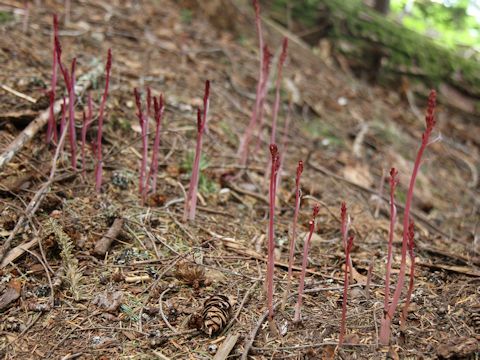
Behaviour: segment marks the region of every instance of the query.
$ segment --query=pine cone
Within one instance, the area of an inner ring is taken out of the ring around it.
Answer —
[[[227,324],[229,320],[231,315],[232,305],[228,297],[221,295],[214,295],[205,301],[204,306],[202,313],[203,323],[203,331],[210,336],[217,333],[223,329]]]

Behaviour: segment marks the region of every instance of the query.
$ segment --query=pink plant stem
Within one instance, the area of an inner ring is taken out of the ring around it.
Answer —
[[[76,156],[77,150],[76,139],[75,118],[75,114],[74,112],[76,96],[75,95],[75,74],[76,58],[74,58],[71,65],[70,82],[68,93],[69,97],[69,137],[71,152],[71,159],[72,167],[75,171],[77,162]]]
[[[105,107],[109,89],[110,75],[111,74],[112,56],[111,49],[108,49],[106,66],[105,67],[105,74],[106,74],[104,91],[100,105],[98,120],[97,147],[96,145],[96,157],[97,161],[95,171],[96,187],[96,191],[99,192],[101,191],[102,179],[103,167],[102,144],[102,140],[103,124]]]
[[[257,131],[257,140],[256,145],[252,154],[254,156],[258,151],[261,145],[261,133],[264,126],[264,117],[265,101],[268,91],[268,83],[270,71],[270,64],[272,55],[265,44],[264,50],[263,71],[263,82],[261,88],[261,94],[259,108],[257,115],[257,120],[253,127],[252,132]]]
[[[134,95],[137,109],[137,113],[136,114],[138,118],[140,126],[142,139],[142,147],[143,149],[144,141],[144,125],[143,123],[145,120],[142,109],[142,106],[139,92],[138,92],[137,88],[134,88]],[[140,172],[139,177],[139,193],[142,197],[144,186],[144,167],[146,167],[143,163],[147,160],[142,156]]]
[[[299,284],[297,302],[295,307],[294,322],[299,323],[301,320],[301,308],[303,300],[304,285],[305,281],[306,269],[308,259],[308,255],[310,247],[312,235],[315,228],[315,218],[318,214],[319,210],[319,206],[318,204],[314,206],[313,211],[312,218],[309,222],[309,234],[304,244],[302,266]]]
[[[395,190],[398,183],[398,172],[395,168],[391,168],[390,173],[390,179],[389,183],[390,185],[390,225],[389,230],[388,249],[386,269],[385,288],[384,307],[384,311],[387,312],[390,299],[390,279],[391,271],[392,251],[394,235],[394,229],[396,221],[397,210],[395,204]]]
[[[279,155],[277,145],[271,144],[270,146],[271,162],[270,182],[269,193],[269,210],[270,208],[269,216],[268,239],[267,277],[267,304],[269,313],[268,318],[270,323],[273,324],[273,318],[274,314],[273,305],[273,290],[274,260],[275,262],[274,255],[275,244],[274,237],[274,220],[275,210],[276,188],[276,177],[278,173],[279,163]]]
[[[238,151],[238,155],[240,158],[240,164],[244,166],[246,165],[248,157],[248,148],[253,132],[254,127],[257,122],[257,117],[259,112],[263,80],[264,58],[264,48],[263,35],[260,16],[260,6],[258,0],[253,0],[253,4],[255,12],[255,21],[258,40],[259,46],[259,56],[260,60],[259,75],[256,91],[256,98],[254,108],[252,112],[249,124],[246,129],[244,134],[240,140],[240,143]]]
[[[54,33],[55,49],[57,57],[58,65],[61,71],[64,78],[65,83],[69,98],[69,133],[71,149],[71,155],[72,167],[76,170],[76,139],[74,117],[75,88],[75,78],[74,74],[76,61],[75,57],[72,61],[71,70],[70,76],[67,69],[62,65],[61,59],[62,51],[60,41],[57,33]]]
[[[83,112],[83,123],[81,135],[82,150],[81,148],[82,154],[82,173],[85,180],[86,176],[86,137],[88,129],[92,122],[93,112],[93,108],[91,95],[89,92],[87,100],[87,112],[86,114],[84,110]]]
[[[153,98],[154,102],[154,109],[156,125],[155,136],[153,148],[151,164],[149,178],[153,179],[152,180],[152,192],[155,193],[157,184],[158,162],[158,158],[160,139],[160,135],[161,125],[164,109],[163,95],[160,95],[158,102],[156,97]]]
[[[282,167],[285,162],[285,154],[287,153],[288,145],[288,131],[290,122],[291,114],[291,103],[290,101],[287,114],[284,125],[284,129],[282,140],[280,164],[280,167],[278,172],[277,183],[277,187],[279,187],[281,183],[282,175]],[[283,304],[282,307],[283,308],[285,304]]]
[[[354,237],[350,236],[348,240],[347,246],[345,248],[346,260],[345,264],[344,285],[343,295],[342,308],[342,312],[340,332],[339,339],[339,347],[343,344],[344,339],[346,330],[346,323],[347,303],[347,299],[349,282],[348,269],[350,269],[350,273],[353,268],[351,264],[350,252],[353,244]]]
[[[347,208],[345,202],[342,202],[341,207],[341,224],[342,244],[345,252],[348,242],[347,244],[348,239],[348,231],[350,219],[347,213]],[[353,270],[350,274],[350,279],[353,283]],[[349,265],[353,266],[352,264]]]
[[[200,109],[197,110],[197,138],[194,161],[191,178],[184,209],[183,221],[189,220],[195,221],[197,198],[199,177],[203,135],[207,121],[207,117],[209,106],[210,82],[208,79],[205,84],[205,88],[203,102],[203,116]]]
[[[413,197],[413,193],[417,175],[420,167],[422,156],[429,142],[429,138],[435,124],[434,113],[436,98],[436,92],[431,90],[429,98],[426,119],[426,128],[422,136],[421,144],[416,157],[407,195],[404,212],[403,227],[403,233],[400,270],[399,272],[398,279],[393,298],[388,310],[385,314],[381,322],[381,326],[379,340],[380,344],[384,345],[388,345],[390,337],[391,323],[394,313],[399,302],[401,293],[405,282],[406,260],[408,241],[408,230],[411,205]]]
[[[63,97],[62,112],[61,116],[60,125],[60,134],[62,134],[66,126],[66,99],[64,95]],[[61,151],[63,151],[64,144],[63,143]]]
[[[409,241],[408,246],[410,262],[409,284],[406,299],[402,312],[400,321],[401,329],[405,331],[408,309],[410,304],[414,286],[415,261],[414,242],[414,224],[413,220],[410,220],[409,231]]]
[[[58,38],[58,19],[56,13],[53,16],[53,29],[54,33],[53,40],[53,54],[52,69],[51,88],[49,93],[50,107],[49,120],[47,128],[47,143],[51,142],[52,134],[53,132],[54,136],[54,140],[57,141],[57,135],[55,118],[54,109],[55,96],[56,92],[57,76],[57,72],[58,62],[56,49],[55,42],[55,38]]]
[[[287,53],[288,40],[286,37],[283,39],[282,50],[278,64],[277,72],[276,85],[276,90],[274,106],[272,122],[271,136],[270,143],[276,143],[276,128],[278,115],[278,111],[280,102],[280,90],[282,78],[282,72],[284,64],[286,59]]]
[[[292,270],[294,259],[294,255],[296,236],[296,231],[298,219],[298,215],[300,206],[301,195],[300,182],[301,175],[303,171],[303,162],[304,161],[300,160],[297,167],[295,185],[296,185],[295,192],[295,207],[294,212],[292,232],[292,236],[290,240],[289,252],[288,271],[288,278],[287,285],[284,297],[285,302],[288,296],[290,291],[293,272]]]

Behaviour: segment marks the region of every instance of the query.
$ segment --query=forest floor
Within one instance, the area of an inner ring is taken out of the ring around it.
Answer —
[[[87,176],[70,166],[70,144],[66,143],[48,194],[17,233],[0,271],[0,354],[6,359],[210,359],[227,340],[237,341],[228,358],[240,358],[256,325],[265,313],[266,230],[268,219],[268,143],[270,126],[265,126],[252,147],[247,169],[239,167],[236,152],[253,107],[258,69],[258,49],[252,18],[235,33],[217,29],[200,14],[182,7],[175,1],[112,1],[72,1],[70,21],[64,25],[64,7],[56,1],[43,1],[40,8],[31,3],[26,32],[22,32],[24,9],[20,1],[0,1],[2,14],[0,26],[0,83],[21,93],[0,89],[0,148],[2,152],[34,117],[47,108],[52,56],[52,13],[59,14],[64,64],[77,57],[77,78],[93,69],[92,62],[105,63],[108,47],[113,53],[112,76],[104,127],[104,183],[100,194],[95,191],[93,147],[87,146]],[[441,139],[429,145],[423,159],[413,200],[417,261],[414,290],[406,327],[401,332],[396,311],[390,347],[378,346],[379,323],[383,315],[385,265],[389,224],[388,171],[394,165],[401,175],[398,188],[399,220],[395,229],[393,272],[395,281],[399,270],[402,231],[401,222],[409,179],[424,127],[424,119],[415,114],[402,92],[368,85],[339,68],[329,51],[316,55],[292,39],[286,67],[278,137],[287,139],[275,220],[276,257],[275,280],[275,301],[280,300],[287,282],[288,237],[292,227],[296,162],[305,161],[295,269],[300,266],[303,243],[313,204],[321,205],[310,253],[301,324],[293,324],[295,296],[274,317],[280,333],[273,334],[265,321],[261,326],[249,351],[251,359],[400,359],[426,359],[443,358],[478,359],[480,307],[480,185],[477,173],[480,165],[480,123],[439,104],[433,139],[442,133]],[[29,203],[48,178],[55,147],[45,144],[45,128],[0,170],[0,243],[8,239]],[[141,150],[140,130],[135,113],[133,87],[165,94],[166,110],[162,127],[157,191],[142,205],[137,189]],[[201,106],[205,79],[212,80],[208,128],[205,136],[198,210],[195,222],[183,222],[184,195],[190,178],[196,135],[196,107]],[[347,318],[347,345],[337,349],[341,311],[344,256],[340,233],[340,202],[348,205],[355,240],[353,250],[354,284],[350,287]],[[231,325],[221,333],[211,337],[195,329],[195,321],[210,295],[230,295],[233,306]],[[94,257],[94,246],[106,233],[116,219],[123,219],[123,227],[105,257]],[[103,75],[94,81],[91,90],[97,115],[104,84]],[[275,52],[280,46],[281,36],[268,26],[266,41]],[[86,97],[83,93],[76,107],[78,134]],[[283,127],[289,97],[293,103],[290,126]],[[266,104],[265,120],[272,119],[273,90]],[[88,132],[89,144],[96,137],[97,121]],[[372,266],[371,287],[365,288],[367,269]],[[415,104],[424,113],[427,94]],[[61,242],[73,244],[74,248],[60,253]],[[58,97],[64,87],[59,73]],[[296,270],[292,293],[296,292],[298,274]],[[254,13],[246,8],[247,19]]]

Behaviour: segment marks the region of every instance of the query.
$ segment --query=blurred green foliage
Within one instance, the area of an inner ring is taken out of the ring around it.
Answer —
[[[432,37],[444,45],[449,47],[464,46],[473,46],[480,50],[480,26],[479,19],[472,15],[475,7],[480,5],[477,1],[469,0],[446,0],[442,1],[424,0],[410,1],[412,0],[392,0],[391,8],[392,14],[395,18],[400,19],[403,25],[408,28]],[[478,11],[480,17],[480,8]]]

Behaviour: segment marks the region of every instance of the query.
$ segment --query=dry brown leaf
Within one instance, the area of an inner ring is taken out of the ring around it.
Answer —
[[[328,345],[323,348],[323,350],[321,359],[324,360],[333,360],[335,355],[335,347],[332,345]]]
[[[20,297],[21,289],[21,283],[17,280],[11,280],[0,297],[0,310],[2,310],[6,308]]]
[[[373,182],[371,174],[368,165],[364,164],[356,163],[358,164],[349,165],[345,166],[343,170],[343,176],[348,180],[356,184],[367,188],[371,188]]]

